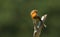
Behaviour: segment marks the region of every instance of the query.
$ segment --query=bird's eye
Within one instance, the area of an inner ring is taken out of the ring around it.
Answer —
[[[33,12],[32,14],[34,14]]]
[[[33,14],[37,13],[35,12],[31,13]]]

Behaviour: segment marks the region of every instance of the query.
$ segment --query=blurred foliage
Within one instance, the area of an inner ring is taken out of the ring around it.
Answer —
[[[45,22],[45,23],[47,26],[46,30],[42,31],[41,37],[60,37],[60,0],[0,0],[0,37],[32,37],[33,35],[33,25],[32,20],[30,16],[30,11],[34,9],[37,9],[39,13],[40,17],[45,14],[48,14],[47,18]]]

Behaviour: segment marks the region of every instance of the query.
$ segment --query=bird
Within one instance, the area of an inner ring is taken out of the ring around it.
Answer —
[[[32,10],[30,14],[33,21],[34,29],[33,37],[40,37],[37,35],[40,35],[43,28],[45,27],[46,29],[46,24],[45,26],[44,22],[46,18],[47,14],[46,14],[41,17],[39,17],[38,12],[39,11],[35,9],[33,10]]]

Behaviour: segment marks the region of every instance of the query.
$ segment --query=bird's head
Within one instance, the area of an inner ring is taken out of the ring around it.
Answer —
[[[32,19],[34,19],[35,16],[36,18],[38,10],[33,10],[32,9],[31,14]]]

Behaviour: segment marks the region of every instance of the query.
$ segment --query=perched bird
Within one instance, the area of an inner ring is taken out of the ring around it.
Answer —
[[[46,15],[44,15],[41,19],[38,15],[38,10],[32,10],[31,13],[31,17],[33,21],[34,26],[34,30],[33,37],[39,37],[40,34],[43,28],[47,26],[43,23],[46,17]]]

